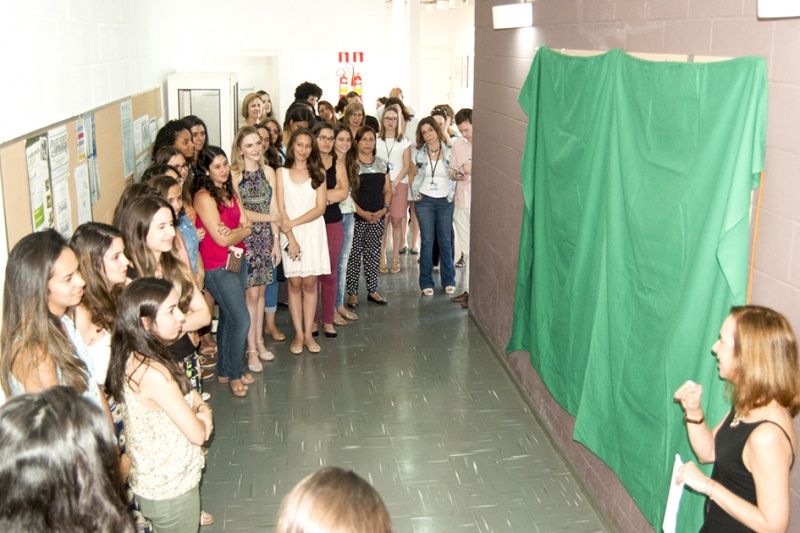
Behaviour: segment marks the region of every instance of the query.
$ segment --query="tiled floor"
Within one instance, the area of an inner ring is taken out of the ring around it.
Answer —
[[[215,516],[216,524],[202,528],[202,532],[231,531],[272,532],[282,496],[303,476],[327,464],[353,469],[377,487],[393,518],[395,532],[588,532],[607,531],[475,325],[460,305],[451,303],[439,287],[434,297],[421,297],[416,289],[416,256],[402,255],[404,271],[397,275],[381,275],[382,293],[391,303],[384,307],[368,303],[362,294],[358,322],[339,328],[338,340],[319,339],[323,353],[291,356],[287,341],[272,344],[278,359],[267,365],[245,399],[236,399],[217,382],[205,382],[212,395],[216,427],[201,488],[203,508]],[[277,321],[291,339],[288,312],[281,308]]]

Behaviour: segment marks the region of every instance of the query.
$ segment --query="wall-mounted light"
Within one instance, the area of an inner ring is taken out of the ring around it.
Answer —
[[[493,30],[529,27],[533,26],[533,3],[522,2],[522,3],[492,6]]]

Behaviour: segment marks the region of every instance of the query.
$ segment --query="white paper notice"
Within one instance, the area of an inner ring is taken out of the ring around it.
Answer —
[[[75,171],[75,176],[77,199],[78,225],[88,222],[91,222],[93,218],[91,206],[91,192],[89,182],[89,172],[87,163],[79,164]]]
[[[48,132],[48,146],[54,208],[55,206],[55,228],[68,239],[72,234],[71,209],[71,202],[68,183],[69,169],[69,155],[67,133],[67,127],[63,126]]]
[[[679,474],[679,469],[683,464],[680,456],[676,454],[671,478],[670,479],[670,486],[662,528],[664,533],[676,533],[677,519],[680,503],[684,488],[684,484],[676,484],[676,480]]]
[[[136,170],[135,181],[140,182],[144,172],[148,167],[150,163],[151,158],[150,154],[146,153],[136,159]]]
[[[120,103],[123,154],[124,176],[126,177],[132,174],[135,170],[135,155],[134,132],[132,110],[132,102],[130,100]]]
[[[155,117],[149,120],[149,130],[150,140],[151,146],[155,141],[158,129],[158,121]]]
[[[47,141],[45,136],[26,140],[26,157],[29,182],[29,189],[33,231],[38,231],[51,228],[53,224],[52,199],[48,162]]]

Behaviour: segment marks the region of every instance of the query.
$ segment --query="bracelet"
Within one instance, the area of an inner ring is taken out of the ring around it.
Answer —
[[[705,422],[705,418],[703,414],[699,420],[689,419],[685,413],[684,418],[684,422],[688,424],[701,424]]]

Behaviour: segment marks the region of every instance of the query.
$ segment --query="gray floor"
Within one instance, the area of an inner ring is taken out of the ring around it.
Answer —
[[[381,292],[391,303],[386,307],[368,304],[362,294],[358,322],[339,328],[338,340],[318,339],[323,353],[292,356],[287,341],[271,345],[278,359],[266,365],[245,399],[238,399],[216,381],[206,381],[214,410],[216,427],[201,488],[203,508],[215,515],[216,524],[202,528],[203,533],[222,531],[272,531],[282,497],[300,478],[325,465],[335,465],[352,469],[375,485],[388,506],[396,532],[594,532],[607,530],[465,310],[450,302],[439,287],[433,298],[421,297],[416,289],[416,256],[405,254],[402,260],[404,271],[397,275],[381,275]],[[288,311],[280,309],[278,323],[291,339]]]

